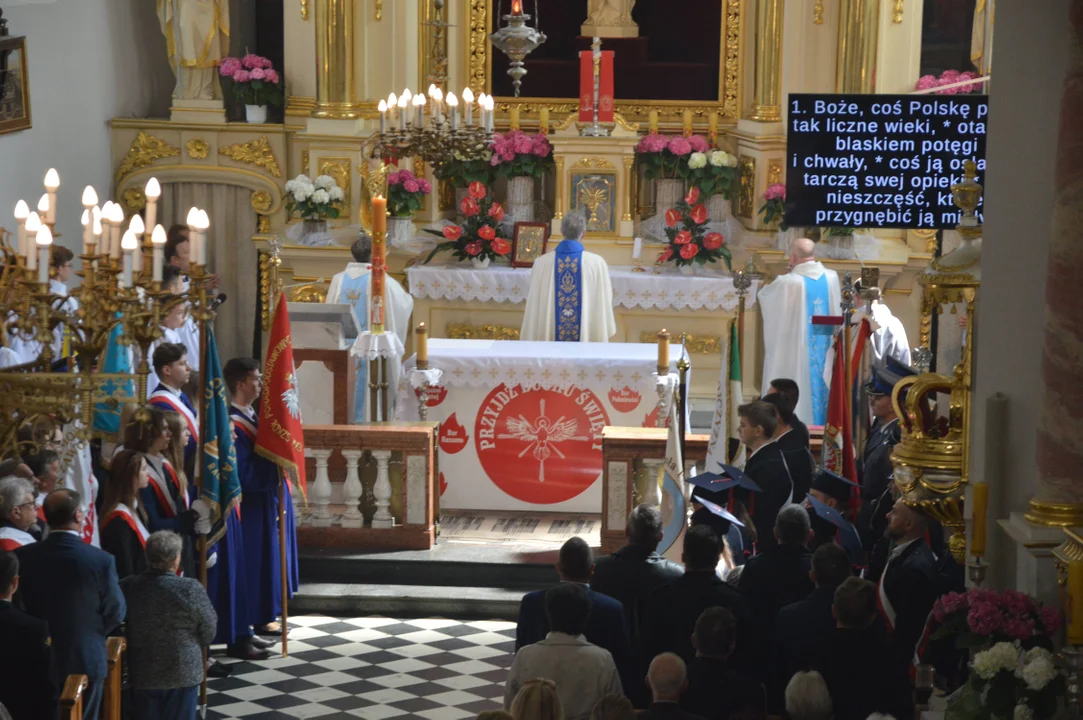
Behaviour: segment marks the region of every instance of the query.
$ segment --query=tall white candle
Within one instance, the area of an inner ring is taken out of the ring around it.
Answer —
[[[123,270],[121,286],[127,288],[132,287],[133,271],[133,254],[138,247],[138,241],[134,233],[130,229],[124,233],[120,244],[123,254]]]
[[[122,208],[118,203],[113,203],[111,210],[110,227],[111,234],[110,241],[110,256],[115,259],[119,259],[121,252],[121,240],[124,215]]]
[[[92,247],[88,249],[89,254],[96,254],[102,252],[101,239],[103,234],[102,217],[100,209],[96,206],[91,209],[92,223],[92,242],[97,248]]]
[[[205,210],[199,210],[199,234],[200,238],[199,257],[200,264],[207,266],[207,253],[208,235],[207,231],[210,225],[209,216]]]
[[[56,205],[57,191],[60,185],[60,179],[58,173],[54,168],[50,168],[45,177],[44,183],[49,199],[49,207],[47,224],[54,225],[56,221]]]
[[[400,131],[405,131],[409,113],[407,107],[408,103],[405,95],[399,97],[397,105],[398,109],[398,113],[399,127]]]
[[[385,100],[381,99],[378,106],[380,125],[379,133],[382,135],[386,133],[387,119],[387,114],[388,108]]]
[[[468,87],[462,91],[462,97],[465,107],[465,123],[470,126],[473,122],[473,105],[475,98],[471,89]]]
[[[30,212],[25,223],[26,241],[25,245],[21,249],[21,253],[27,260],[28,268],[32,270],[36,265],[36,255],[32,246],[37,233],[43,225],[39,215],[35,212]]]
[[[92,233],[92,219],[90,211],[85,209],[81,217],[81,223],[83,227],[83,239],[82,254],[88,254],[88,247],[91,243]]]
[[[164,247],[167,241],[167,234],[163,226],[159,224],[155,226],[152,232],[151,239],[153,250],[153,275],[152,280],[161,283],[163,274],[164,254]]]
[[[145,227],[151,229],[156,226],[157,216],[157,203],[161,195],[161,188],[159,183],[156,178],[152,177],[147,183],[145,187],[144,193],[147,199],[147,203],[144,214]]]
[[[131,217],[129,231],[133,233],[137,241],[137,246],[136,251],[133,256],[133,270],[137,273],[142,272],[142,244],[145,228],[142,218],[137,213]]]
[[[52,222],[49,219],[51,202],[50,199],[50,195],[47,193],[41,196],[37,205],[37,211],[43,224],[49,224]]]
[[[639,237],[635,237],[633,247],[633,259],[638,260],[640,259],[642,252],[643,240]]]
[[[29,207],[25,201],[20,199],[15,206],[14,216],[17,222],[18,227],[17,238],[17,245],[16,250],[19,255],[25,255],[25,248],[27,241],[26,221],[30,213]]]
[[[42,225],[36,235],[36,242],[38,249],[37,267],[38,273],[38,283],[47,284],[49,279],[50,255],[53,238],[51,231],[47,225]]]
[[[454,130],[458,128],[459,120],[459,115],[458,100],[456,96],[453,92],[449,92],[446,99],[446,103],[450,109],[451,117],[451,129]]]

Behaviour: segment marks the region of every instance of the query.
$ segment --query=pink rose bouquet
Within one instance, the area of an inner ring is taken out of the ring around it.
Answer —
[[[781,183],[776,183],[769,186],[763,194],[764,203],[758,211],[764,216],[764,223],[769,225],[778,219],[779,229],[784,231],[789,229],[785,219],[785,211],[786,189],[785,185]]]
[[[458,260],[463,261],[473,259],[491,259],[507,256],[511,249],[511,243],[500,236],[500,223],[504,215],[503,208],[493,198],[488,188],[478,182],[470,183],[468,195],[463,199],[460,209],[466,220],[460,225],[448,225],[439,231],[429,230],[426,231],[443,239],[426,259],[427,264],[438,252],[451,251]]]
[[[232,91],[236,99],[244,104],[257,106],[270,105],[281,106],[283,101],[283,90],[280,76],[267,58],[252,54],[247,54],[240,58],[232,57],[223,58],[219,65],[219,73],[221,77],[230,79],[232,83]]]
[[[976,649],[988,647],[997,642],[1019,642],[1024,648],[1041,647],[1052,648],[1052,637],[1061,627],[1061,615],[1056,609],[1042,604],[1024,593],[1014,590],[994,591],[977,588],[964,593],[948,593],[938,598],[932,610],[933,639],[954,636],[957,648]]]
[[[976,73],[971,71],[961,72],[949,69],[942,72],[940,76],[926,75],[920,77],[914,88],[918,90],[926,90],[951,85],[969,80],[975,80],[980,76]],[[965,85],[933,91],[937,94],[945,95],[977,93],[981,91],[981,82],[976,82]]]
[[[408,217],[422,208],[425,196],[432,192],[431,184],[425,179],[417,177],[409,170],[399,170],[388,174],[388,208],[391,215],[395,217]]]
[[[669,243],[657,258],[656,263],[661,264],[672,261],[678,266],[698,264],[702,266],[709,262],[715,262],[721,259],[730,269],[732,256],[730,251],[725,245],[725,239],[720,233],[707,231],[708,215],[706,207],[701,201],[701,193],[696,187],[692,187],[686,197],[680,203],[665,212],[666,233]]]
[[[541,133],[532,136],[517,130],[513,130],[503,135],[494,135],[489,147],[492,152],[490,164],[500,175],[510,178],[519,177],[541,177],[554,163],[551,145],[546,135]]]
[[[701,185],[699,175],[708,176],[715,168],[721,166],[707,162],[712,153],[710,143],[702,135],[668,137],[654,132],[642,137],[636,148],[639,163],[645,167],[647,179],[690,179],[697,185]],[[711,195],[709,187],[704,190]]]

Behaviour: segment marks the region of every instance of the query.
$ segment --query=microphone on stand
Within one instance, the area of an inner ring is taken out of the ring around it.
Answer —
[[[221,293],[216,296],[214,300],[210,306],[210,311],[216,311],[221,305],[225,303],[228,298],[226,294]]]

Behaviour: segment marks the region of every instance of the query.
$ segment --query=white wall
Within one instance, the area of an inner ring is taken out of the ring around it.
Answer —
[[[39,4],[3,5],[10,35],[27,37],[30,74],[32,129],[0,137],[0,225],[13,230],[12,210],[20,197],[34,206],[43,191],[42,180],[48,167],[56,167],[61,177],[57,219],[62,244],[77,250],[80,243],[80,198],[84,185],[93,185],[104,202],[113,188],[109,121],[115,117],[167,116],[173,82],[165,56],[165,44],[156,20],[154,0],[59,0]]]

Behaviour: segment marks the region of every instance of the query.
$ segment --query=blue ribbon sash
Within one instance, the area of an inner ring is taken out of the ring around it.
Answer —
[[[555,283],[556,341],[578,342],[580,338],[582,303],[582,264],[583,244],[574,240],[564,240],[556,248]]]

